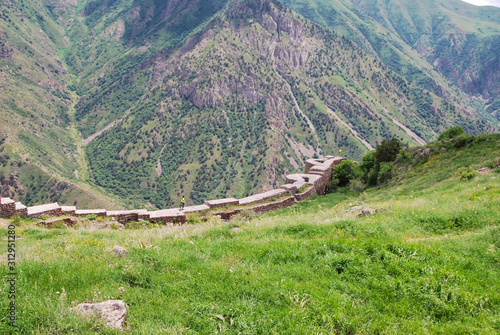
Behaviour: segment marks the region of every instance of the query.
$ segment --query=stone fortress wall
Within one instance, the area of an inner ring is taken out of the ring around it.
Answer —
[[[299,201],[307,200],[312,194],[324,195],[331,179],[332,168],[346,159],[342,157],[327,156],[323,158],[306,160],[305,173],[287,175],[285,184],[276,189],[240,199],[230,198],[205,201],[203,205],[192,206],[186,207],[182,210],[175,208],[152,211],[148,211],[144,209],[119,211],[109,211],[104,209],[84,210],[79,210],[74,206],[60,206],[56,203],[28,207],[9,198],[0,198],[0,218],[10,218],[17,213],[20,217],[39,218],[46,216],[59,216],[63,215],[74,216],[85,216],[93,214],[104,217],[112,217],[122,223],[132,221],[139,221],[143,220],[158,223],[185,223],[187,219],[186,214],[205,211],[214,209],[211,215],[219,215],[223,220],[227,220],[244,209],[252,210],[259,214],[290,206]],[[246,206],[242,208],[237,208],[230,210],[216,210],[227,206]],[[281,197],[276,201],[261,203],[276,197]]]

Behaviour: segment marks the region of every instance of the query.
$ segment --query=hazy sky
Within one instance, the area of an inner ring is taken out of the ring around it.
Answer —
[[[493,6],[500,7],[500,0],[461,0],[465,2],[480,6],[489,5]]]

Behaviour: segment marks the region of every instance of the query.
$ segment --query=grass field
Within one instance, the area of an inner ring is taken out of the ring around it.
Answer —
[[[16,334],[111,334],[119,332],[103,326],[99,319],[84,319],[69,309],[83,302],[99,302],[110,299],[122,299],[128,304],[127,329],[118,333],[129,334],[425,334],[498,334],[500,330],[500,170],[496,165],[500,152],[500,139],[497,135],[478,138],[463,147],[439,151],[440,144],[429,145],[434,151],[430,155],[399,166],[400,172],[390,186],[354,193],[347,190],[312,199],[288,208],[247,220],[220,221],[214,217],[200,224],[171,227],[149,226],[137,229],[96,230],[90,221],[80,223],[74,228],[38,228],[28,221],[16,222]],[[0,334],[15,333],[7,324],[8,282],[1,283],[0,302]],[[373,208],[385,208],[377,214],[358,218],[346,210],[360,204]],[[492,171],[483,175],[471,174],[473,179],[461,178],[467,166],[474,170],[490,165]],[[7,262],[7,227],[0,230],[3,236],[2,265]],[[128,248],[128,255],[120,257],[112,252],[114,245]],[[7,276],[8,268],[1,266],[0,276]]]

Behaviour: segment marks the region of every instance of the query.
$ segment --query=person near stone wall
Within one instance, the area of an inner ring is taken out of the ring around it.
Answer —
[[[180,204],[180,210],[183,210],[184,208],[185,203],[185,199],[184,196],[182,196]]]

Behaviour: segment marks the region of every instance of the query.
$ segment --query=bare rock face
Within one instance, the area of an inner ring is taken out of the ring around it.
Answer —
[[[123,328],[123,324],[126,319],[126,311],[128,306],[121,300],[110,300],[99,303],[83,303],[74,308],[85,315],[90,316],[97,316],[106,321],[106,326],[117,329],[122,330]]]

